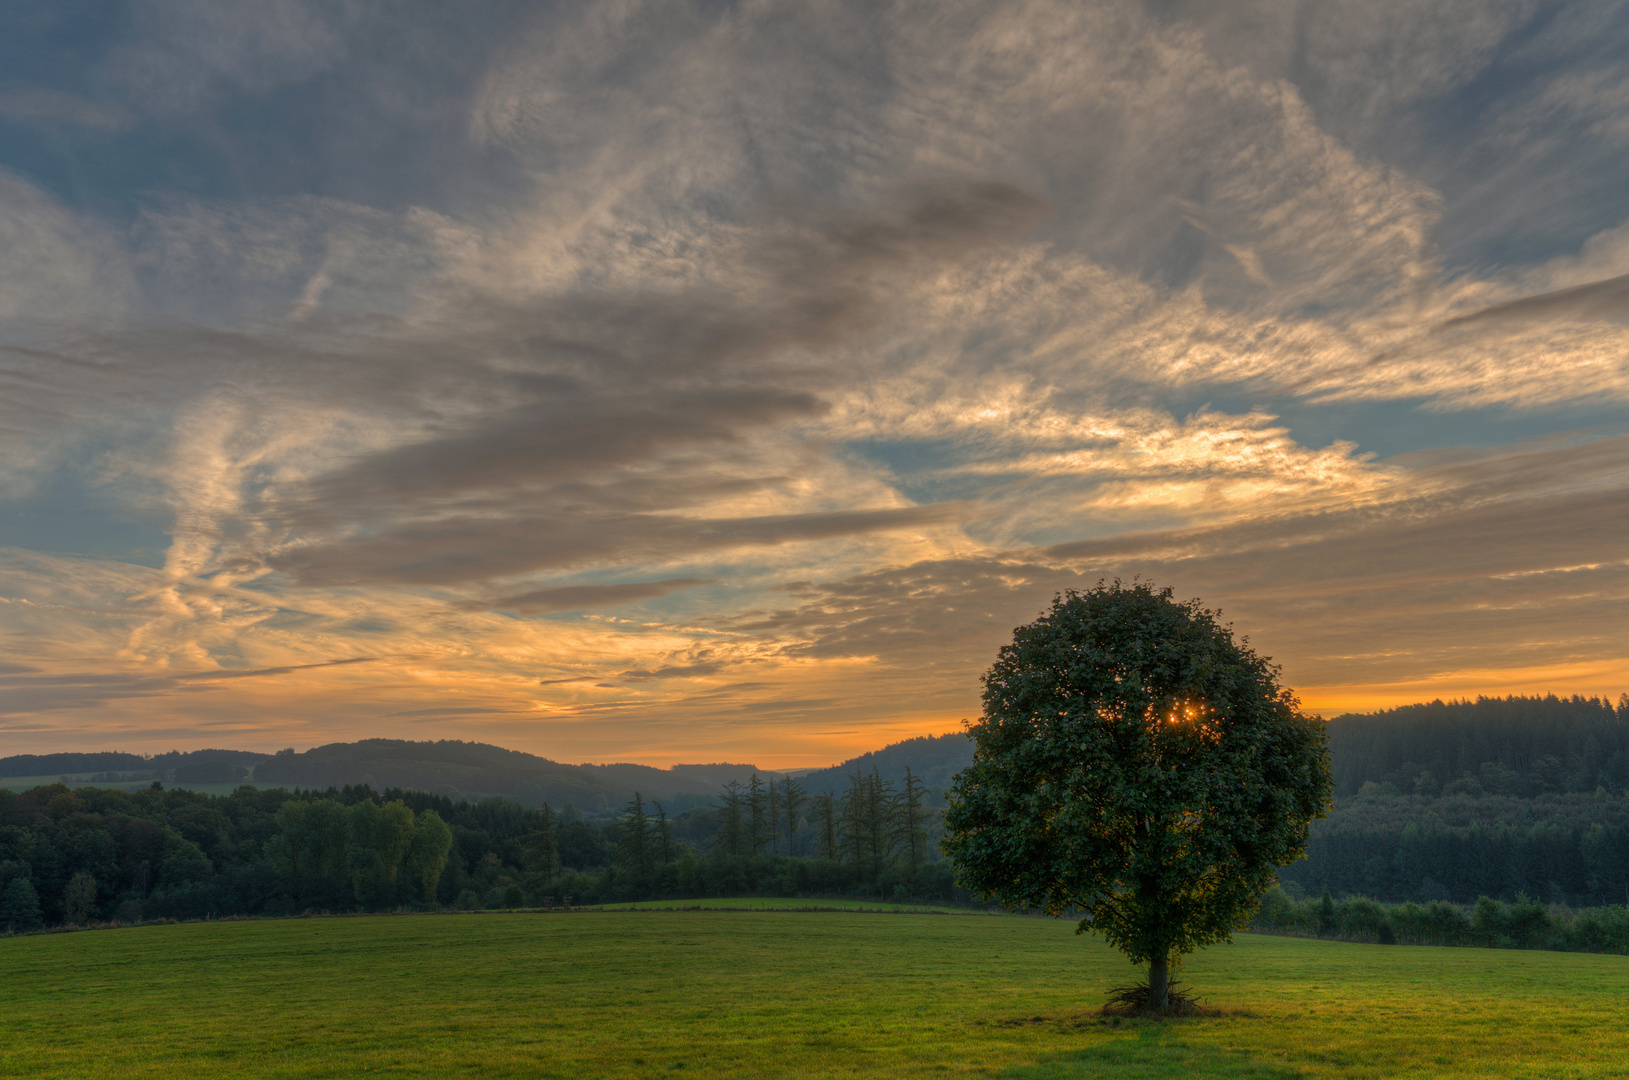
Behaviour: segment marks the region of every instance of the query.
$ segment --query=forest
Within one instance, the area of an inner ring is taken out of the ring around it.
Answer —
[[[239,788],[229,796],[213,796],[154,783],[137,793],[53,784],[18,793],[0,790],[0,933],[62,924],[365,910],[520,907],[553,895],[586,904],[664,896],[709,896],[760,893],[964,901],[937,851],[939,807],[914,773],[898,787],[874,773],[853,775],[843,793],[809,795],[795,779],[730,781],[712,805],[669,817],[665,805],[635,796],[620,816],[596,822],[570,806],[530,810],[502,797],[473,802],[397,788],[378,793],[365,786],[309,790]]]
[[[56,784],[0,794],[0,932],[97,921],[441,907],[516,907],[569,896],[577,903],[754,894],[971,902],[938,852],[945,786],[972,750],[965,736],[910,739],[830,769],[791,777],[715,765],[611,774],[616,766],[589,766],[622,782],[655,776],[665,780],[654,794],[634,789],[618,807],[588,812],[570,800],[529,805],[507,797],[473,798],[360,782],[266,788],[265,765],[308,756],[279,754],[254,766],[254,782],[217,797],[154,782],[137,791]],[[1624,771],[1629,701],[1548,697],[1433,703],[1330,721],[1331,751],[1341,793],[1326,819],[1314,822],[1307,857],[1282,871],[1283,895],[1293,903],[1328,891],[1335,903],[1446,904],[1468,912],[1480,900],[1585,908],[1629,904],[1629,798]],[[424,761],[437,744],[374,740],[310,757],[341,779],[340,761]],[[519,770],[532,755],[494,756],[474,744],[452,744],[455,766],[468,770],[496,761]],[[131,762],[83,754],[82,769],[125,775]],[[242,766],[231,759],[181,756],[167,767]],[[610,787],[586,787],[599,807]]]

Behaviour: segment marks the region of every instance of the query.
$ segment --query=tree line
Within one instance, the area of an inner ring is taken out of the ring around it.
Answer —
[[[1338,800],[1326,818],[1313,824],[1306,858],[1282,870],[1280,877],[1314,894],[1328,888],[1336,895],[1359,894],[1393,902],[1443,900],[1470,904],[1482,895],[1509,900],[1522,893],[1548,902],[1588,905],[1629,902],[1629,800],[1602,792],[1549,794],[1533,797],[1456,793],[1436,797],[1383,790],[1372,783],[1356,797]]]
[[[1253,928],[1274,932],[1369,943],[1538,949],[1586,952],[1629,953],[1629,907],[1618,905],[1576,910],[1558,904],[1546,905],[1521,895],[1509,904],[1483,895],[1471,906],[1439,901],[1386,905],[1364,896],[1351,896],[1337,900],[1327,891],[1314,900],[1293,886],[1268,892],[1252,921]]]
[[[588,816],[570,804],[532,809],[505,798],[474,800],[363,785],[304,790],[242,788],[227,797],[161,787],[132,792],[53,785],[21,794],[0,791],[0,929],[100,920],[427,906],[502,907],[571,895],[580,902],[758,893],[946,901],[969,896],[954,887],[951,868],[939,855],[944,794],[908,766],[874,759],[869,770],[813,774],[827,789],[810,791],[810,778],[751,775],[744,781],[726,780],[712,799],[633,798],[612,813]],[[1523,792],[1528,779],[1500,761],[1483,761],[1473,771],[1479,785],[1401,786],[1381,772],[1312,826],[1307,858],[1280,873],[1287,888],[1388,902],[1473,904],[1483,895],[1511,904],[1520,895],[1581,907],[1624,903],[1629,885],[1629,804],[1618,790]],[[400,855],[403,814],[392,809],[385,827],[339,817],[362,802],[402,804],[424,836]],[[452,838],[431,899],[422,885],[434,826],[438,817]],[[1587,699],[1556,699],[1560,713],[1602,715]]]
[[[647,803],[637,791],[617,819],[600,828],[598,855],[583,851],[583,820],[543,809],[537,817],[538,828],[526,838],[528,887],[533,896],[545,887],[583,902],[768,892],[784,895],[853,895],[880,898],[948,900],[967,897],[954,887],[950,867],[938,854],[942,810],[931,791],[908,767],[898,787],[875,768],[868,774],[855,771],[842,792],[809,793],[795,777],[763,778],[754,773],[746,782],[728,781],[714,803],[670,818],[662,802]]]
[[[968,899],[953,886],[949,865],[937,857],[939,806],[914,772],[898,787],[875,772],[853,774],[845,791],[810,794],[792,777],[730,781],[712,804],[669,816],[665,806],[636,794],[614,819],[590,820],[570,805],[530,810],[508,799],[462,800],[417,791],[350,786],[319,791],[240,787],[230,795],[216,796],[155,784],[136,792],[52,784],[18,794],[0,790],[0,933],[104,921],[399,909],[518,907],[569,895],[578,903],[759,893],[935,900]]]
[[[1600,789],[1619,796],[1629,791],[1629,693],[1615,704],[1600,697],[1517,696],[1415,704],[1368,714],[1336,716],[1327,726],[1337,798],[1357,795],[1366,783],[1389,785],[1402,792],[1429,794],[1505,794],[1525,797],[1549,793],[1589,793]]]

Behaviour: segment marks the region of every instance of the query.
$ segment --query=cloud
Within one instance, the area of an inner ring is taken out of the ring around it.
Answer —
[[[1629,317],[1629,273],[1604,280],[1510,301],[1446,320],[1440,324],[1440,330],[1496,324],[1526,325],[1540,322],[1618,320]]]
[[[122,313],[132,299],[132,284],[127,260],[112,230],[82,215],[30,182],[0,169],[0,243],[7,254],[0,262],[0,317],[12,325],[7,336],[16,341],[19,327],[72,317],[108,319]]]
[[[117,49],[110,66],[124,86],[133,88],[151,103],[171,107],[195,105],[218,82],[261,91],[304,80],[336,64],[345,54],[344,29],[355,13],[351,5],[316,5],[293,0],[265,0],[257,4],[224,8],[197,0],[139,0],[134,23],[140,34]]]
[[[225,202],[172,196],[149,199],[141,207],[131,230],[132,262],[150,308],[220,327],[230,323],[240,330],[258,321],[307,320],[320,313],[404,314],[417,289],[424,288],[461,257],[472,237],[468,225],[423,207],[389,210],[337,198],[306,195]]]
[[[801,589],[798,606],[740,616],[725,626],[784,639],[791,655],[865,659],[919,677],[986,666],[1013,626],[1030,620],[1061,590],[1087,587],[1100,578],[1139,574],[1224,607],[1240,628],[1283,665],[1290,683],[1361,686],[1381,670],[1421,682],[1456,671],[1592,661],[1614,670],[1629,576],[1619,541],[1629,523],[1624,481],[1629,441],[1618,436],[1415,460],[1392,497],[1345,509],[1263,516],[1200,529],[1155,531],[888,568]]]
[[[21,139],[48,123],[75,149],[21,175],[0,177],[0,230],[13,240],[0,271],[0,458],[7,497],[83,491],[171,537],[161,568],[0,552],[0,619],[19,667],[14,720],[41,740],[225,725],[275,744],[374,733],[404,718],[551,752],[693,755],[750,741],[826,761],[890,735],[945,729],[976,708],[977,676],[1012,626],[1034,617],[1055,590],[1140,571],[1224,605],[1307,686],[1418,686],[1532,652],[1534,672],[1615,664],[1624,452],[1617,427],[1578,433],[1629,395],[1628,236],[1620,185],[1622,64],[1611,56],[1616,24],[1567,4],[1537,21],[1525,4],[1400,0],[1363,4],[948,3],[697,6],[592,1],[532,10],[473,5],[450,24],[424,6],[265,4],[241,11],[154,0],[103,59],[0,100]]]
[[[534,590],[524,593],[500,597],[487,601],[469,601],[460,606],[470,609],[510,610],[522,614],[539,614],[552,612],[589,610],[665,597],[677,591],[708,583],[713,579],[686,577],[643,582],[591,585],[563,586]]]
[[[125,109],[46,87],[33,87],[0,93],[0,117],[13,120],[54,122],[103,131],[119,131],[134,123],[134,118]]]
[[[182,683],[202,681],[211,682],[248,678],[256,678],[288,674],[297,671],[376,662],[376,658],[368,657],[356,657],[313,664],[293,665],[246,670],[196,672],[174,676],[175,682]]]
[[[414,526],[328,548],[313,545],[291,548],[268,559],[271,568],[292,574],[305,585],[337,585],[372,581],[446,585],[547,570],[641,561],[656,562],[684,559],[723,549],[827,539],[875,532],[925,529],[956,523],[970,515],[971,508],[958,502],[935,505],[731,519],[688,518],[671,515],[607,515],[565,514],[552,518],[505,517],[501,524],[477,519]]]
[[[718,663],[698,663],[695,664],[666,666],[655,670],[633,669],[621,672],[615,677],[622,681],[652,681],[670,679],[690,678],[715,674],[724,666]]]
[[[910,185],[872,209],[835,212],[816,221],[772,224],[736,256],[734,293],[708,287],[663,294],[566,296],[523,305],[478,297],[465,298],[462,315],[433,338],[399,341],[408,356],[441,350],[469,357],[449,404],[443,369],[398,367],[396,394],[418,377],[422,414],[397,444],[355,454],[342,465],[281,491],[281,512],[301,527],[302,535],[268,557],[267,564],[310,582],[385,580],[449,583],[601,561],[679,557],[690,551],[938,525],[962,519],[965,507],[866,507],[734,517],[706,509],[737,493],[784,485],[784,479],[753,470],[748,444],[767,428],[812,420],[826,409],[821,395],[849,366],[839,353],[846,343],[876,326],[907,283],[1034,224],[1045,205],[1011,184],[948,181]],[[492,513],[498,498],[523,498],[532,511]]]
[[[64,712],[91,713],[110,700],[163,696],[173,691],[176,685],[169,679],[99,672],[80,672],[56,675],[10,676],[0,679],[0,716],[29,716],[40,713]]]

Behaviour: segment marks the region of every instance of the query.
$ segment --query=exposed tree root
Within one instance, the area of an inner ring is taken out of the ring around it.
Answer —
[[[1180,1017],[1218,1014],[1216,1010],[1203,1007],[1198,998],[1190,995],[1187,988],[1175,983],[1170,984],[1168,990],[1168,1004],[1163,1008],[1154,1007],[1150,1001],[1150,988],[1146,982],[1113,989],[1109,992],[1109,1000],[1101,1009],[1102,1015],[1125,1017]]]

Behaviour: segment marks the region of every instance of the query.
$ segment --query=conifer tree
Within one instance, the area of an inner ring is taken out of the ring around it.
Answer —
[[[555,834],[553,812],[546,801],[541,810],[533,816],[533,829],[522,838],[524,864],[535,888],[546,887],[558,871],[559,861],[559,845]]]
[[[806,799],[806,792],[793,777],[788,776],[783,779],[781,785],[781,803],[782,817],[785,824],[787,843],[787,854],[791,856],[796,854],[795,845],[795,836],[798,828],[799,812]]]
[[[909,874],[913,878],[926,860],[928,852],[925,822],[928,816],[926,801],[926,788],[907,766],[905,773],[905,784],[898,800],[898,844]]]
[[[671,824],[666,814],[662,803],[656,802],[657,813],[656,836],[657,854],[662,865],[669,865],[673,860],[673,842]]]
[[[755,771],[750,778],[747,797],[750,811],[749,840],[750,854],[754,856],[761,854],[764,847],[774,836],[770,818],[769,800],[766,795],[765,786]]]
[[[883,780],[875,765],[870,776],[857,772],[850,777],[850,787],[844,799],[841,826],[843,850],[846,858],[863,878],[874,883],[880,882],[891,860],[893,848],[894,791],[891,783]]]
[[[839,832],[837,818],[837,800],[833,793],[827,792],[814,798],[814,803],[817,831],[816,844],[819,857],[834,861],[840,861]]]
[[[636,791],[633,798],[625,808],[619,840],[619,851],[626,865],[640,874],[647,874],[653,867],[653,848],[649,818],[645,811],[641,795]]]
[[[743,798],[742,787],[739,782],[732,780],[724,784],[724,791],[715,810],[719,827],[714,843],[715,850],[720,849],[731,858],[738,858],[743,854],[746,843],[746,829],[743,820]]]
[[[766,795],[769,839],[770,850],[772,855],[779,855],[781,812],[777,783],[772,776],[768,782]]]
[[[870,862],[870,831],[867,827],[868,779],[860,771],[849,776],[849,787],[843,799],[840,827],[840,838],[843,861],[855,867],[862,875]]]
[[[870,858],[870,873],[872,881],[880,883],[885,870],[892,863],[893,845],[893,824],[896,798],[892,783],[881,778],[878,768],[874,765],[866,786],[865,801],[865,825],[868,835],[868,847]]]

